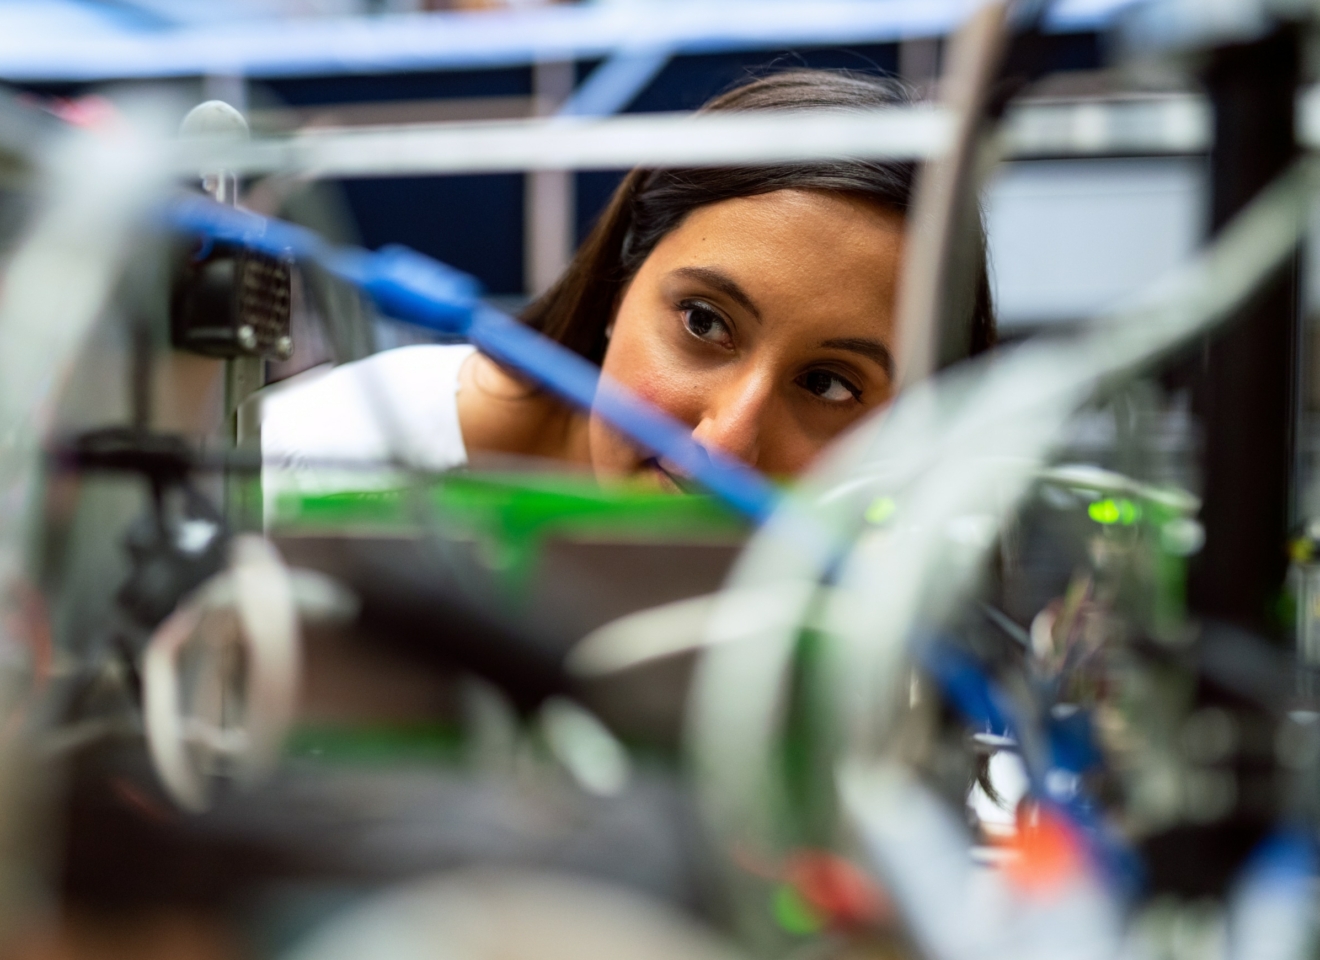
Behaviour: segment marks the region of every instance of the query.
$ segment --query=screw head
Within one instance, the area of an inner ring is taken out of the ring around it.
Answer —
[[[277,339],[275,345],[275,351],[278,357],[282,359],[288,359],[293,354],[293,342],[291,336],[285,335]]]
[[[251,350],[255,348],[257,344],[256,334],[252,326],[246,324],[239,327],[237,331],[237,339],[240,346],[247,350]]]

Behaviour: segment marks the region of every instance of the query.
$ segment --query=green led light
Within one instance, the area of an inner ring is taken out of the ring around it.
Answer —
[[[881,525],[888,521],[897,511],[897,504],[893,497],[881,496],[872,502],[867,509],[864,516],[866,521],[875,525]]]
[[[1092,502],[1088,507],[1088,514],[1095,522],[1107,525],[1116,523],[1119,518],[1119,509],[1117,503],[1109,498]]]
[[[776,889],[773,896],[772,907],[775,920],[784,931],[798,935],[809,935],[819,932],[824,926],[823,920],[791,885],[783,884]]]
[[[1140,507],[1132,501],[1127,499],[1103,499],[1091,503],[1088,507],[1088,514],[1091,519],[1098,523],[1105,525],[1121,524],[1127,526],[1135,524],[1140,517]]]

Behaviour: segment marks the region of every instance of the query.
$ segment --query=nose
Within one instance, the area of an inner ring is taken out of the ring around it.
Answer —
[[[755,467],[760,456],[764,423],[772,397],[772,384],[769,378],[750,371],[745,375],[735,379],[712,392],[706,400],[692,437],[708,447],[716,448]]]

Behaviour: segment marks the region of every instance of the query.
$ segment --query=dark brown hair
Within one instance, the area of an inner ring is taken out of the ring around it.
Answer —
[[[558,283],[524,310],[523,321],[599,365],[606,349],[606,331],[623,290],[661,239],[680,225],[689,212],[708,204],[785,189],[816,190],[855,196],[906,214],[912,195],[917,165],[912,162],[841,160],[760,166],[655,170],[638,168],[626,176]],[[892,80],[840,71],[793,69],[762,76],[707,102],[702,111],[778,110],[815,108],[870,109],[909,102],[901,85]],[[981,254],[967,355],[979,353],[994,345],[995,327],[982,239]]]

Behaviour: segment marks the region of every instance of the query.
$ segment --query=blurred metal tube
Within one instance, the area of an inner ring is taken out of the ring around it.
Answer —
[[[621,169],[641,165],[664,167],[836,159],[841,156],[912,159],[940,152],[948,145],[949,123],[943,111],[929,105],[862,112],[797,111],[787,116],[770,113],[658,114],[597,118],[564,117],[462,124],[425,124],[309,130],[289,136],[259,139],[245,145],[232,145],[222,154],[200,155],[195,147],[180,143],[177,162],[181,173],[192,169],[201,161],[219,162],[245,175],[281,171],[325,178],[579,169]]]
[[[969,322],[961,322],[961,314],[970,315],[976,277],[969,260],[980,253],[977,190],[984,165],[982,155],[987,146],[984,112],[1006,43],[1007,2],[993,2],[981,8],[953,38],[948,70],[941,80],[941,99],[956,118],[956,130],[949,152],[930,161],[921,171],[908,223],[906,247],[897,308],[898,378],[902,388],[927,377],[948,362],[946,340],[960,339],[965,343]]]
[[[543,170],[622,169],[640,165],[662,167],[807,161],[852,156],[880,159],[921,159],[939,155],[949,144],[953,122],[938,105],[920,104],[863,113],[814,113],[801,111],[788,118],[769,114],[639,114],[616,117],[567,116],[475,122],[444,122],[307,128],[287,136],[260,138],[224,157],[227,165],[246,174],[286,172],[321,178],[432,175]],[[1122,155],[1185,155],[1205,152],[1211,140],[1210,107],[1198,96],[1183,94],[1071,102],[1051,101],[1018,105],[1008,111],[1001,134],[1003,155],[1016,158]],[[1320,143],[1320,100],[1313,96],[1302,101],[1303,133],[1310,144]],[[201,158],[184,144],[176,161],[180,172],[189,171]]]
[[[167,183],[161,137],[144,135],[144,131],[164,131],[163,116],[148,104],[122,104],[124,121],[85,131],[70,129],[42,159],[37,212],[20,245],[6,264],[0,289],[0,612],[0,712],[6,733],[0,742],[0,946],[19,923],[30,921],[44,880],[39,863],[53,837],[43,831],[49,824],[32,822],[34,795],[41,793],[47,769],[17,766],[26,755],[14,713],[26,689],[25,672],[33,646],[33,630],[49,627],[21,614],[22,601],[35,590],[34,550],[39,550],[42,494],[42,442],[77,355],[133,251],[132,232]]]
[[[12,80],[106,80],[238,73],[248,77],[313,76],[507,67],[551,60],[586,60],[609,56],[643,39],[689,54],[896,42],[906,37],[940,35],[957,28],[977,0],[829,0],[708,3],[700,0],[671,0],[665,3],[545,4],[517,11],[472,17],[463,12],[345,17],[252,18],[243,22],[188,29],[83,34],[69,31],[49,36],[4,36],[0,48],[0,76]],[[1088,0],[1060,4],[1050,19],[1051,29],[1070,32],[1102,29],[1130,0]]]
[[[524,289],[529,296],[536,297],[551,287],[567,266],[575,249],[576,203],[575,181],[571,170],[531,170],[525,177],[524,224]],[[575,77],[575,64],[568,61],[536,64],[533,69],[533,96],[536,112],[541,115],[554,115],[572,94]]]
[[[647,46],[621,50],[599,65],[582,83],[559,111],[564,116],[608,116],[618,113],[629,105],[660,73],[672,58],[672,53],[668,48]]]

